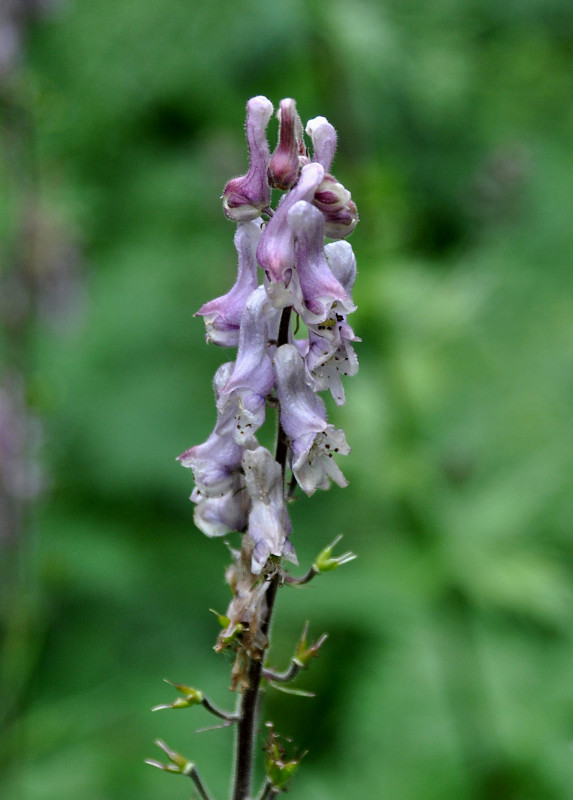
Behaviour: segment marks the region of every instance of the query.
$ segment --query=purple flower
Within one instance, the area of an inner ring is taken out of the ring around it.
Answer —
[[[274,360],[277,384],[277,392],[281,409],[281,424],[285,433],[289,437],[293,455],[292,460],[292,469],[296,479],[304,492],[311,496],[317,488],[328,489],[330,478],[341,487],[347,486],[347,481],[333,459],[334,453],[348,454],[350,450],[343,431],[335,428],[326,422],[326,410],[323,402],[306,383],[305,364],[295,345],[286,344],[277,349]]]
[[[323,180],[317,188],[314,196],[313,203],[325,216],[325,234],[330,238],[339,239],[350,235],[356,226],[358,219],[357,207],[351,198],[350,192],[330,174],[325,174]]]
[[[269,182],[271,186],[283,190],[290,189],[297,181],[300,167],[299,162],[299,156],[304,148],[302,141],[303,136],[301,120],[296,110],[296,102],[292,99],[283,99],[280,103],[280,107],[277,116],[280,122],[279,142],[271,158],[268,173]]]
[[[258,284],[257,277],[256,247],[261,235],[262,220],[260,217],[254,220],[239,224],[233,240],[238,253],[238,274],[236,282],[233,287],[228,293],[205,304],[196,312],[195,316],[204,316],[207,342],[212,342],[218,345],[232,347],[237,346],[239,339],[239,331],[241,319],[248,296],[256,289]]]
[[[264,287],[260,287],[249,295],[242,317],[237,357],[232,373],[220,391],[217,403],[221,420],[221,431],[231,434],[237,443],[244,445],[248,440],[264,422],[266,399],[274,384],[274,376],[271,359],[268,350],[268,334],[267,311],[271,311]]]
[[[184,466],[193,470],[195,483],[197,487],[205,497],[214,497],[221,496],[232,488],[234,480],[234,474],[240,466],[244,448],[237,443],[232,435],[221,435],[217,430],[217,426],[205,442],[190,448],[176,458]]]
[[[291,207],[288,213],[288,222],[297,239],[296,252],[296,266],[303,299],[303,306],[295,309],[301,314],[304,323],[309,324],[323,322],[333,308],[338,308],[343,312],[350,313],[356,308],[339,282],[334,276],[327,262],[324,251],[324,218],[320,211],[308,202],[300,201]]]
[[[295,233],[288,223],[288,211],[300,200],[311,201],[317,188],[323,179],[324,171],[320,164],[314,163],[307,165],[303,168],[297,185],[287,194],[283,196],[274,215],[267,224],[257,248],[257,259],[259,264],[265,272],[270,284],[278,283],[288,287],[295,264]]]
[[[330,170],[336,149],[337,141],[337,135],[334,128],[325,117],[319,116],[308,121],[305,131],[311,138],[313,146],[313,161],[320,163],[327,174]]]
[[[260,574],[270,555],[280,556],[285,555],[297,564],[296,557],[289,543],[285,546],[291,527],[284,499],[283,477],[281,467],[266,448],[260,446],[255,449],[246,451],[243,457],[244,478],[251,503],[248,526],[248,533],[254,544],[251,565],[252,574]]]
[[[246,133],[250,159],[249,171],[245,175],[233,179],[227,183],[223,195],[223,207],[227,217],[237,222],[251,220],[259,216],[261,211],[270,204],[270,188],[267,178],[267,174],[270,158],[270,152],[266,136],[266,129],[273,111],[272,103],[265,96],[257,96],[249,100],[247,104]]]
[[[240,468],[244,447],[237,443],[228,422],[228,415],[219,411],[216,425],[208,439],[203,443],[190,448],[176,458],[184,467],[193,469],[195,483],[202,496],[206,498],[220,497],[235,487],[236,479],[236,474]],[[234,362],[226,362],[218,368],[214,380],[215,397],[217,401],[220,397],[222,388],[228,381],[234,367]]]

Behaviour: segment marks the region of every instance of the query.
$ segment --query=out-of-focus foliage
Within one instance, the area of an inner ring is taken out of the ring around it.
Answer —
[[[41,199],[81,245],[86,266],[85,305],[63,332],[38,323],[31,342],[30,384],[35,411],[45,420],[42,459],[52,486],[28,525],[18,601],[2,611],[4,685],[14,702],[0,735],[0,795],[10,800],[159,800],[189,796],[190,786],[142,766],[158,735],[197,764],[217,797],[226,796],[232,731],[192,732],[210,724],[202,709],[150,715],[151,705],[172,700],[162,676],[201,688],[218,704],[228,707],[228,666],[211,649],[219,628],[209,608],[225,609],[224,544],[206,539],[193,528],[190,475],[173,462],[179,451],[206,438],[214,422],[211,375],[229,353],[205,345],[201,321],[192,314],[205,301],[228,290],[235,270],[232,228],[218,202],[224,182],[245,169],[244,106],[249,96],[295,97],[304,120],[323,113],[340,132],[335,174],[351,189],[362,219],[352,239],[360,267],[355,291],[361,372],[347,384],[348,406],[330,411],[354,448],[343,467],[351,486],[298,501],[292,508],[301,570],[339,532],[360,559],[300,590],[280,590],[271,663],[284,669],[307,617],[313,633],[331,636],[299,685],[317,692],[314,700],[268,693],[266,716],[309,753],[290,791],[302,799],[378,797],[405,800],[567,800],[573,792],[573,578],[572,497],[573,381],[573,7],[569,0],[383,0],[305,0],[190,3],[179,0],[67,1],[32,29],[17,79],[30,116],[31,147]],[[2,218],[10,201],[2,194]]]

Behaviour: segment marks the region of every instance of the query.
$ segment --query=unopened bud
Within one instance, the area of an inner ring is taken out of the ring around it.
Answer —
[[[270,157],[270,153],[266,137],[266,129],[273,110],[272,104],[265,96],[258,96],[250,99],[247,105],[246,133],[249,150],[250,166],[247,173],[228,182],[223,192],[223,206],[226,216],[236,222],[243,222],[257,218],[270,201],[270,188],[267,178],[267,173]]]
[[[312,566],[313,570],[318,574],[334,570],[340,566],[355,559],[356,555],[349,551],[337,557],[332,557],[332,552],[334,548],[342,538],[340,534],[335,540],[320,552]]]
[[[268,179],[271,187],[287,190],[295,184],[298,178],[300,166],[299,159],[302,142],[302,124],[296,110],[296,104],[294,100],[288,98],[281,101],[277,116],[280,121],[279,142],[271,158],[268,173]]]
[[[334,128],[325,117],[319,116],[308,121],[305,131],[311,138],[313,146],[313,160],[321,163],[327,173],[330,170],[334,156],[337,142],[337,135]]]
[[[359,219],[356,204],[352,201],[350,192],[330,174],[326,174],[317,188],[312,203],[323,212],[325,219],[325,235],[330,238],[337,239],[344,238],[352,233]]]

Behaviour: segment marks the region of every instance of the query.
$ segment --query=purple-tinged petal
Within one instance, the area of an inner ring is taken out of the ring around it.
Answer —
[[[205,497],[214,497],[223,495],[233,487],[234,473],[239,469],[244,450],[235,440],[232,435],[220,435],[216,428],[205,442],[190,448],[176,458],[184,467],[193,469],[195,484]]]
[[[342,312],[349,313],[355,310],[355,306],[339,282],[334,276],[329,266],[324,253],[324,219],[322,213],[309,203],[304,201],[299,201],[289,210],[288,221],[297,238],[296,255],[296,266],[303,297],[303,306],[296,309],[301,315],[304,322],[308,324],[323,322],[334,307]]]
[[[295,264],[294,232],[288,223],[288,213],[294,204],[300,200],[312,201],[316,189],[321,182],[324,174],[322,166],[317,163],[312,163],[303,168],[298,182],[288,194],[283,195],[275,213],[266,225],[257,249],[257,259],[259,264],[265,272],[269,281],[281,283],[288,287]]]
[[[286,344],[277,349],[274,360],[277,382],[277,392],[281,409],[281,424],[290,441],[293,455],[292,462],[293,474],[304,492],[311,496],[317,488],[328,488],[330,478],[340,486],[347,486],[347,481],[333,459],[335,453],[348,454],[350,450],[343,431],[335,428],[326,422],[326,411],[323,402],[306,383],[305,365],[295,346]]]
[[[246,133],[250,159],[250,165],[247,173],[228,182],[223,192],[223,206],[226,216],[234,221],[241,222],[254,219],[259,216],[261,211],[269,205],[270,199],[270,188],[267,178],[267,174],[270,158],[270,152],[266,136],[266,129],[273,111],[272,103],[265,96],[257,96],[249,100],[247,104]]]
[[[351,234],[359,220],[356,205],[352,200],[350,192],[330,174],[325,174],[323,180],[317,188],[312,202],[325,215],[325,235],[330,238],[339,239]]]
[[[251,566],[251,571],[255,574],[260,574],[270,555],[280,556],[287,553],[292,560],[292,546],[285,547],[285,542],[291,530],[291,525],[286,508],[284,497],[283,478],[281,467],[266,448],[259,447],[245,452],[243,459],[244,478],[251,503],[248,526],[248,533],[254,544]]]
[[[335,239],[342,239],[350,235],[356,226],[359,220],[356,204],[351,199],[344,209],[333,212],[325,212],[325,235],[330,238]]]
[[[233,287],[228,293],[205,304],[196,312],[195,316],[204,316],[207,341],[222,346],[238,346],[240,322],[247,298],[258,286],[257,275],[256,248],[261,236],[262,218],[238,224],[234,239],[238,255],[238,274],[236,282]]]
[[[266,399],[274,384],[274,375],[271,358],[268,352],[268,333],[267,310],[269,305],[266,293],[263,287],[259,287],[249,296],[242,316],[237,357],[233,371],[225,385],[221,388],[217,404],[222,422],[221,431],[233,435],[237,443],[244,445],[264,422]]]
[[[317,188],[314,196],[313,203],[317,208],[327,215],[335,213],[345,209],[351,198],[350,192],[341,184],[337,181],[335,177],[329,174],[325,174],[323,180]]]
[[[234,477],[233,486],[223,496],[212,498],[203,496],[199,489],[195,488],[191,496],[192,502],[196,503],[194,514],[194,520],[197,527],[206,535],[210,537],[220,536],[233,531],[241,531],[246,528],[248,519],[249,501],[242,475],[237,472]]]
[[[329,172],[331,167],[335,152],[337,143],[337,135],[334,128],[325,117],[319,116],[308,121],[305,131],[311,138],[313,146],[313,161],[320,163],[324,168],[325,172]]]
[[[302,144],[302,124],[296,109],[296,102],[291,98],[281,100],[277,116],[280,122],[279,142],[271,158],[268,173],[270,186],[284,190],[290,189],[297,181],[300,169],[299,160]]]

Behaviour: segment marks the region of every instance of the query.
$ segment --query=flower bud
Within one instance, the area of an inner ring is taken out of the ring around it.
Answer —
[[[299,156],[302,145],[302,124],[296,110],[296,104],[294,100],[288,98],[281,101],[277,117],[280,121],[279,142],[271,158],[268,173],[268,179],[271,187],[286,190],[291,188],[297,182],[299,171]]]
[[[338,211],[325,213],[325,235],[332,239],[341,239],[351,235],[359,220],[356,204],[351,199],[344,208]]]
[[[325,235],[334,239],[344,238],[352,233],[358,221],[358,214],[356,206],[352,200],[350,192],[330,174],[325,174],[323,180],[317,188],[312,203],[322,211],[325,217]]]
[[[249,171],[244,175],[233,179],[227,183],[223,195],[223,206],[226,216],[236,222],[242,222],[254,219],[259,216],[261,211],[270,204],[270,188],[267,178],[267,172],[270,159],[270,153],[266,135],[266,128],[272,114],[273,108],[272,104],[265,96],[258,96],[248,100],[247,107],[246,133],[250,159]]]
[[[325,173],[330,170],[334,156],[337,142],[337,135],[334,128],[325,117],[320,116],[308,121],[305,131],[311,138],[313,146],[313,161],[320,163],[324,167]]]

